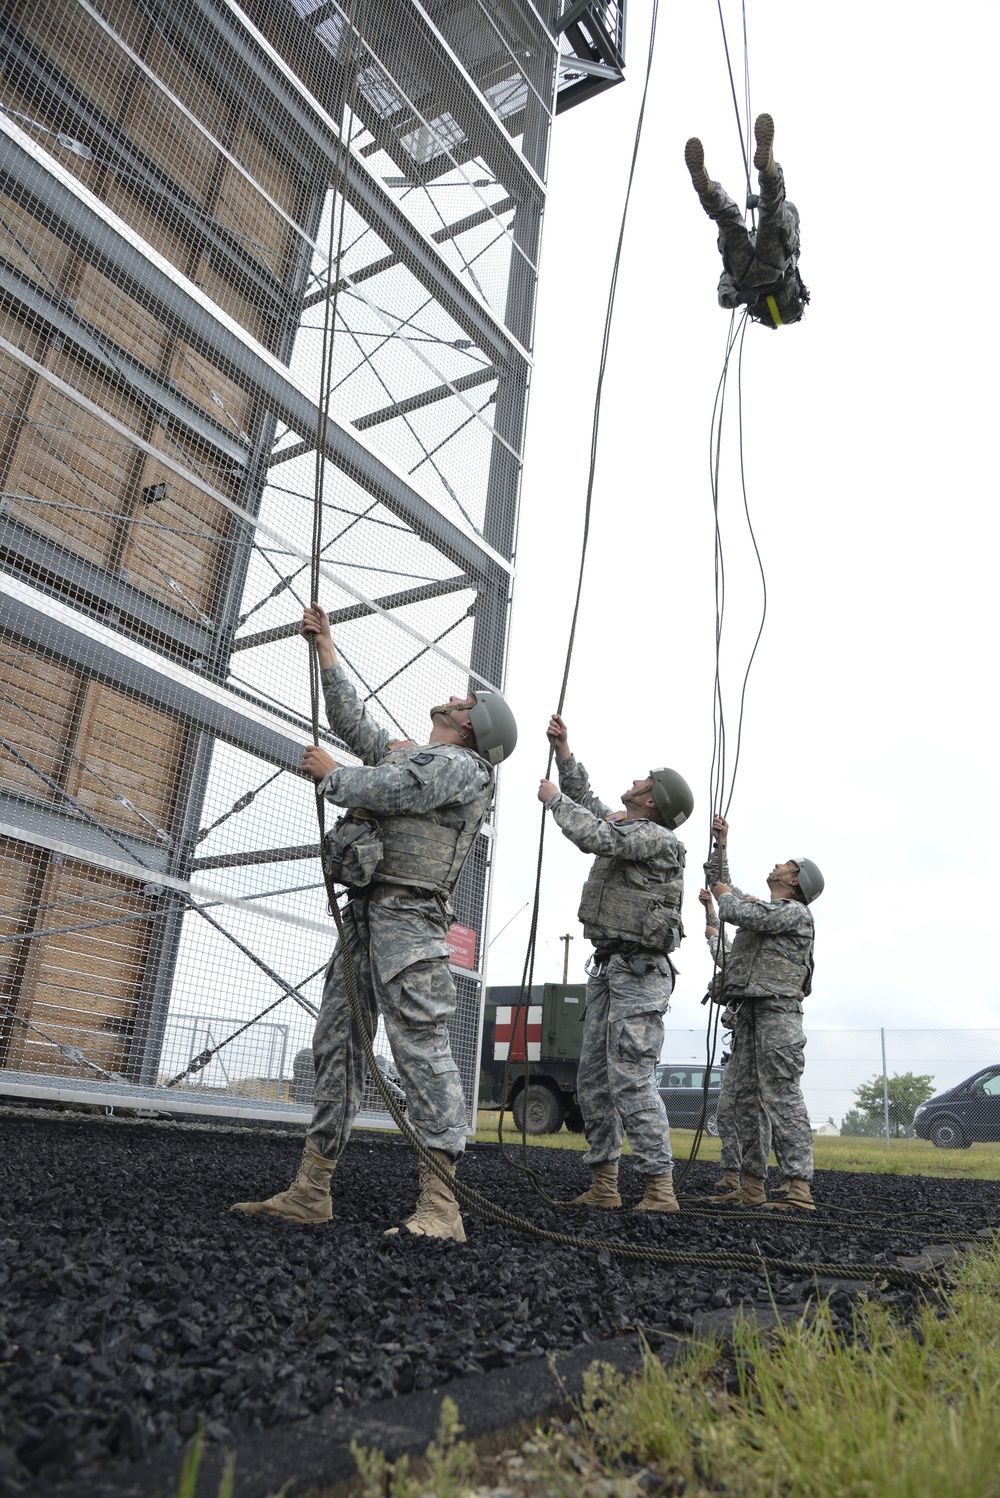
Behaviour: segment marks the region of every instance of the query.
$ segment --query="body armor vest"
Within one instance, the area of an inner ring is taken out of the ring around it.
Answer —
[[[618,942],[635,944],[643,950],[664,954],[676,949],[683,935],[680,913],[683,888],[684,847],[677,843],[682,870],[657,868],[655,863],[641,864],[611,857],[597,856],[583,890],[578,916],[584,927],[584,936],[599,948]]]
[[[808,996],[812,989],[814,931],[771,933],[742,929],[736,933],[725,963],[724,992],[728,998],[774,996],[796,998]]]
[[[493,769],[482,760],[490,772],[489,783],[472,800],[460,806],[445,807],[417,814],[375,814],[358,808],[350,814],[353,820],[377,824],[383,850],[371,877],[373,883],[398,884],[448,897],[454,888],[489,810],[495,778]],[[401,745],[392,749],[381,761],[381,765],[403,763],[415,756],[450,757],[456,751],[452,745],[413,746]]]

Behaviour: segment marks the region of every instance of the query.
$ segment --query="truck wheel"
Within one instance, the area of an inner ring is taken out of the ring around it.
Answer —
[[[706,1118],[705,1129],[708,1134],[713,1137],[718,1137],[719,1132],[718,1127],[717,1114],[712,1113]]]
[[[535,1084],[521,1090],[513,1103],[513,1117],[516,1128],[532,1135],[554,1134],[560,1129],[563,1117],[563,1106],[560,1098],[546,1086]]]
[[[943,1116],[936,1120],[930,1130],[930,1137],[932,1142],[936,1147],[944,1149],[968,1148],[968,1142],[958,1121],[951,1116]]]
[[[576,1104],[570,1106],[564,1120],[565,1126],[568,1131],[575,1134],[581,1134],[584,1130],[584,1125],[582,1113],[578,1105]]]

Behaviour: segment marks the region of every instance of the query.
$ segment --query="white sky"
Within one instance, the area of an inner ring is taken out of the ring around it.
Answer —
[[[843,4],[833,9],[749,0],[752,107],[775,115],[776,153],[802,220],[802,274],[814,297],[803,324],[783,330],[748,329],[744,359],[745,462],[749,501],[767,576],[770,615],[749,690],[743,753],[731,814],[733,878],[760,895],[773,860],[807,853],[822,866],[828,887],[817,907],[817,976],[807,1021],[812,1027],[987,1027],[1000,1025],[988,870],[997,838],[995,613],[996,487],[993,460],[996,185],[995,65],[1000,21],[995,4]],[[696,813],[681,833],[689,848],[685,940],[670,1025],[702,1029],[708,960],[696,898],[707,844],[714,613],[708,428],[729,319],[716,303],[718,251],[682,161],[687,135],[702,136],[709,172],[739,198],[743,171],[717,13],[706,3],[661,6],[657,56],[624,258],[609,365],[584,601],[566,707],[571,742],[607,802],[655,763],[676,765],[696,789]],[[492,926],[496,933],[532,894],[546,719],[557,700],[580,543],[591,413],[606,294],[644,68],[651,0],[629,0],[628,82],[558,118],[554,129],[508,687],[522,742],[503,775]],[[760,598],[742,519],[735,424],[727,426],[721,501],[730,582],[726,688],[731,721]],[[588,861],[548,822],[536,982],[562,978],[562,933],[573,932],[571,978],[580,982],[586,952],[575,912]],[[526,909],[492,945],[490,983],[518,982],[529,922]],[[725,8],[738,83],[743,64],[738,5]]]

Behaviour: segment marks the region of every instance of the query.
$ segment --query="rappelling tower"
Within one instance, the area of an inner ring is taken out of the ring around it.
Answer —
[[[305,652],[295,633],[307,582],[316,445],[327,452],[321,587],[344,659],[375,713],[402,732],[421,732],[427,706],[477,677],[502,685],[550,132],[556,114],[622,79],[625,3],[600,0],[25,0],[5,6],[0,43],[0,893],[0,1091],[262,1113],[286,1106],[293,1057],[307,1045],[329,946],[310,797],[295,773],[309,729]],[[487,830],[465,869],[452,941],[460,999],[452,1044],[472,1100],[486,934],[491,839]],[[322,313],[337,292],[330,408],[318,412]],[[161,1084],[259,1014],[264,1016],[168,1095]],[[342,255],[335,287],[328,276],[331,215]],[[226,905],[198,893],[206,884],[240,904]],[[306,915],[299,929],[267,913]]]

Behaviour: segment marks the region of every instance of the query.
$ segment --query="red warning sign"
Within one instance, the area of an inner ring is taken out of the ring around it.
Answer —
[[[447,942],[449,949],[451,963],[455,966],[470,970],[475,970],[477,934],[474,930],[453,922],[447,934]]]

